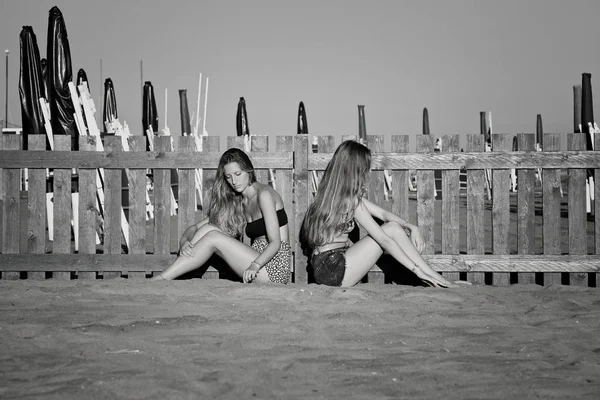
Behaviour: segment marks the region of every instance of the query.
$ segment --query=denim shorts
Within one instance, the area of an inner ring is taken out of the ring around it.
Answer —
[[[341,286],[345,274],[346,264],[345,254],[347,247],[340,248],[329,250],[312,256],[311,263],[314,275],[315,283],[330,286]]]

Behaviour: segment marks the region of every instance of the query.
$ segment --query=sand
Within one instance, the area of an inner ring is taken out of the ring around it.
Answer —
[[[600,390],[600,289],[582,287],[519,285],[508,287],[477,286],[442,289],[394,285],[361,284],[349,289],[300,284],[278,285],[245,284],[223,280],[196,279],[166,282],[119,279],[91,281],[0,281],[0,347],[0,399],[338,399],[384,399],[407,398],[480,399],[516,398],[575,399],[595,398]]]

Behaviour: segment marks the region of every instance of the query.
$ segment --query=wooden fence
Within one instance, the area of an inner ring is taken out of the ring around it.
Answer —
[[[600,287],[600,212],[586,213],[586,171],[592,171],[600,177],[600,152],[585,150],[584,135],[567,133],[567,149],[561,149],[561,134],[544,134],[544,152],[535,152],[534,134],[518,134],[520,152],[512,152],[512,135],[493,135],[493,152],[485,152],[482,135],[469,135],[463,152],[458,135],[442,136],[442,151],[434,152],[435,137],[392,135],[387,145],[384,136],[369,136],[368,145],[374,153],[368,191],[369,199],[419,225],[426,242],[425,257],[435,269],[452,279],[465,279],[478,284],[508,285],[513,283],[562,284]],[[174,152],[169,137],[156,137],[155,152],[146,152],[145,136],[129,137],[131,152],[123,152],[119,137],[105,136],[105,152],[95,152],[94,137],[80,137],[80,151],[69,151],[71,138],[55,136],[55,151],[45,151],[45,136],[29,135],[29,150],[22,152],[21,136],[6,134],[0,140],[0,269],[1,279],[104,279],[117,277],[146,278],[162,270],[174,260],[179,237],[186,228],[205,214],[195,203],[195,168],[203,170],[203,204],[207,205],[216,167],[222,151],[219,137],[204,137],[203,152],[197,152],[192,137],[174,137]],[[278,136],[274,142],[265,136],[253,136],[250,155],[257,170],[259,181],[272,183],[282,196],[288,213],[294,261],[294,282],[310,282],[308,263],[297,240],[297,232],[312,196],[313,181],[325,167],[342,138],[318,135],[318,152],[312,152],[312,135]],[[407,282],[402,268],[383,259],[379,267],[374,267],[365,280],[371,282]],[[48,240],[46,213],[46,168],[53,169],[53,241]],[[104,168],[104,209],[100,225],[96,193],[96,170]],[[148,169],[153,171],[153,189],[154,219],[146,219],[146,182]],[[78,220],[72,227],[72,168],[77,170]],[[176,171],[178,215],[170,216],[171,171]],[[518,191],[511,192],[510,169],[518,170]],[[128,240],[124,240],[121,224],[124,204],[128,223]],[[227,137],[227,147],[244,147],[240,137]],[[24,191],[21,183],[24,168],[28,169],[28,190]],[[219,277],[219,272],[211,268],[202,277]],[[78,234],[78,250],[74,251],[73,236],[76,229]],[[413,176],[417,178],[415,191],[408,190]],[[409,150],[411,138],[416,140],[413,153]],[[123,187],[123,170],[127,171],[127,184]],[[466,174],[466,188],[461,183],[461,174]],[[595,197],[600,196],[600,190],[596,184]]]

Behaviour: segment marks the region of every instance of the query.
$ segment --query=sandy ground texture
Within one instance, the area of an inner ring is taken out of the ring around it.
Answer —
[[[523,286],[500,287],[480,286],[440,289],[392,285],[362,284],[351,289],[295,284],[285,286],[245,284],[223,280],[141,281],[118,279],[110,281],[0,281],[0,399],[391,399],[402,398],[481,399],[531,398],[556,399],[593,399],[600,391],[600,290],[595,288]]]

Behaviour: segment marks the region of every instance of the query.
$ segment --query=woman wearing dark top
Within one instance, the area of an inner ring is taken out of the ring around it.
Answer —
[[[281,197],[273,188],[268,185],[257,182],[253,166],[248,156],[241,150],[233,148],[226,151],[220,159],[213,188],[208,214],[208,218],[188,228],[180,240],[180,255],[168,268],[153,278],[169,280],[202,266],[214,254],[218,255],[247,283],[255,281],[262,282],[289,283],[291,273],[291,251],[289,243],[288,220]],[[245,233],[251,240],[251,247],[237,239]]]
[[[420,254],[424,247],[424,243],[418,227],[409,223],[398,216],[383,209],[363,198],[364,189],[370,170],[371,154],[369,149],[356,141],[345,141],[337,149],[327,166],[317,190],[315,197],[306,214],[301,231],[303,241],[312,250],[311,263],[316,283],[334,286],[352,286],[359,282],[375,264],[381,255],[386,252],[428,284],[437,287],[447,287],[455,285],[431,268]],[[355,244],[350,241],[348,236],[357,222],[369,233]],[[381,227],[373,218],[373,216],[385,222]],[[411,231],[409,237],[405,230]]]

